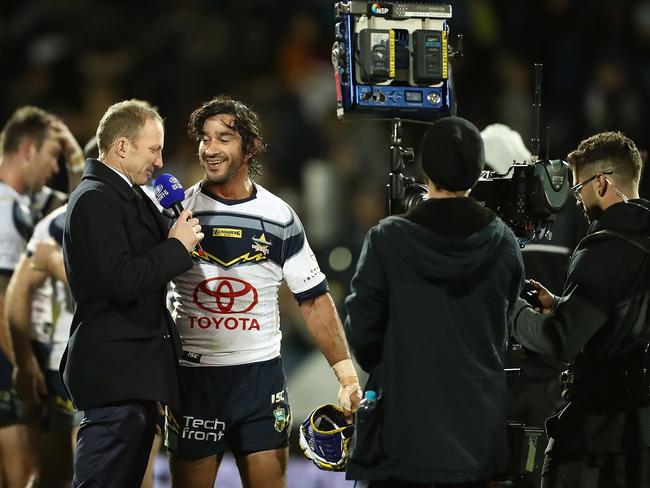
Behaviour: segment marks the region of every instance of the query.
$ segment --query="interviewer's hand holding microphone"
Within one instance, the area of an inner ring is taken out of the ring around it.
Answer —
[[[175,238],[181,241],[181,242],[190,253],[196,248],[199,242],[203,239],[204,235],[201,231],[201,227],[197,218],[193,218],[190,210],[183,210],[170,230],[168,236],[170,238]]]
[[[196,249],[202,255],[202,249],[199,243],[205,235],[201,232],[201,227],[197,218],[193,218],[191,211],[183,209],[182,202],[185,197],[185,193],[178,179],[167,173],[163,173],[154,180],[154,194],[159,204],[166,209],[171,209],[176,217],[176,221],[169,231],[168,237],[178,239],[190,253]]]

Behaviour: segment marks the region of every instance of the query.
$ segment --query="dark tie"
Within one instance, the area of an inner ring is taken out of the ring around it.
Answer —
[[[159,213],[154,205],[152,200],[146,195],[140,186],[136,184],[132,185],[132,189],[139,201],[137,204],[141,212],[144,211],[144,213],[150,216],[156,223],[157,227],[160,231],[164,233],[164,229],[160,225],[159,218]]]
[[[140,186],[134,184],[133,186],[132,184],[132,189],[136,196],[141,200],[143,200],[143,197],[142,190],[140,187]]]

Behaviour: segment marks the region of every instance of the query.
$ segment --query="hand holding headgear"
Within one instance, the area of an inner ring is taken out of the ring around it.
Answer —
[[[362,391],[360,387],[358,377],[351,359],[347,359],[335,363],[332,368],[339,382],[340,386],[338,397],[340,405],[343,407],[344,413],[348,423],[352,423],[352,414],[356,409],[362,397]]]
[[[315,409],[300,426],[299,433],[299,444],[305,456],[312,461],[320,469],[330,471],[344,471],[346,466],[349,454],[349,445],[354,429],[354,425],[348,425],[344,410],[340,407],[332,404],[325,404]]]

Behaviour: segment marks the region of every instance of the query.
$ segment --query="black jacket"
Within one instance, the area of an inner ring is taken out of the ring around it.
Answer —
[[[503,368],[504,344],[508,313],[520,291],[523,279],[521,254],[515,237],[501,220],[469,198],[429,199],[405,215],[388,217],[368,232],[352,283],[352,294],[345,300],[348,314],[345,325],[349,343],[361,367],[371,375],[366,389],[379,390],[382,397],[375,413],[377,419],[370,427],[358,426],[352,455],[348,465],[348,477],[352,479],[385,479],[391,477],[420,483],[469,481],[489,478],[505,452],[505,381]]]
[[[620,382],[617,376],[629,357],[640,348],[638,331],[650,327],[649,308],[650,254],[623,239],[615,237],[593,239],[590,235],[602,230],[612,230],[642,236],[650,235],[650,202],[639,199],[616,204],[605,210],[598,221],[593,223],[584,242],[578,245],[568,265],[566,281],[562,295],[550,314],[544,316],[534,311],[523,301],[518,302],[512,333],[515,340],[528,350],[552,356],[563,361],[574,363],[583,380],[578,382],[583,392],[572,399],[560,413],[546,422],[550,439],[549,450],[559,452],[616,452],[650,446],[650,407],[639,405],[631,407],[627,401],[618,404],[619,399],[623,400],[619,390]],[[596,386],[589,390],[585,389],[586,384]]]
[[[148,197],[139,198],[129,184],[111,169],[97,160],[88,160],[81,184],[71,193],[64,232],[63,245],[66,273],[76,305],[69,342],[61,366],[64,382],[77,408],[81,409],[111,404],[126,400],[158,400],[176,407],[179,403],[177,366],[180,355],[180,338],[165,305],[166,284],[175,276],[191,268],[192,262],[190,255],[178,239],[167,239],[167,223]]]

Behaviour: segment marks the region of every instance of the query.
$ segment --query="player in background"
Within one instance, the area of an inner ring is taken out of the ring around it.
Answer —
[[[29,195],[49,195],[44,199],[40,199],[40,206],[54,205],[52,192],[41,192],[48,181],[59,169],[58,158],[63,157],[72,184],[78,179],[83,168],[83,154],[77,142],[63,122],[52,114],[34,106],[23,106],[13,113],[0,132],[0,379],[0,457],[2,476],[7,486],[24,487],[32,472],[32,461],[28,447],[28,437],[26,428],[21,422],[12,379],[15,361],[4,318],[5,294],[10,278],[32,232],[35,220],[34,201]]]

